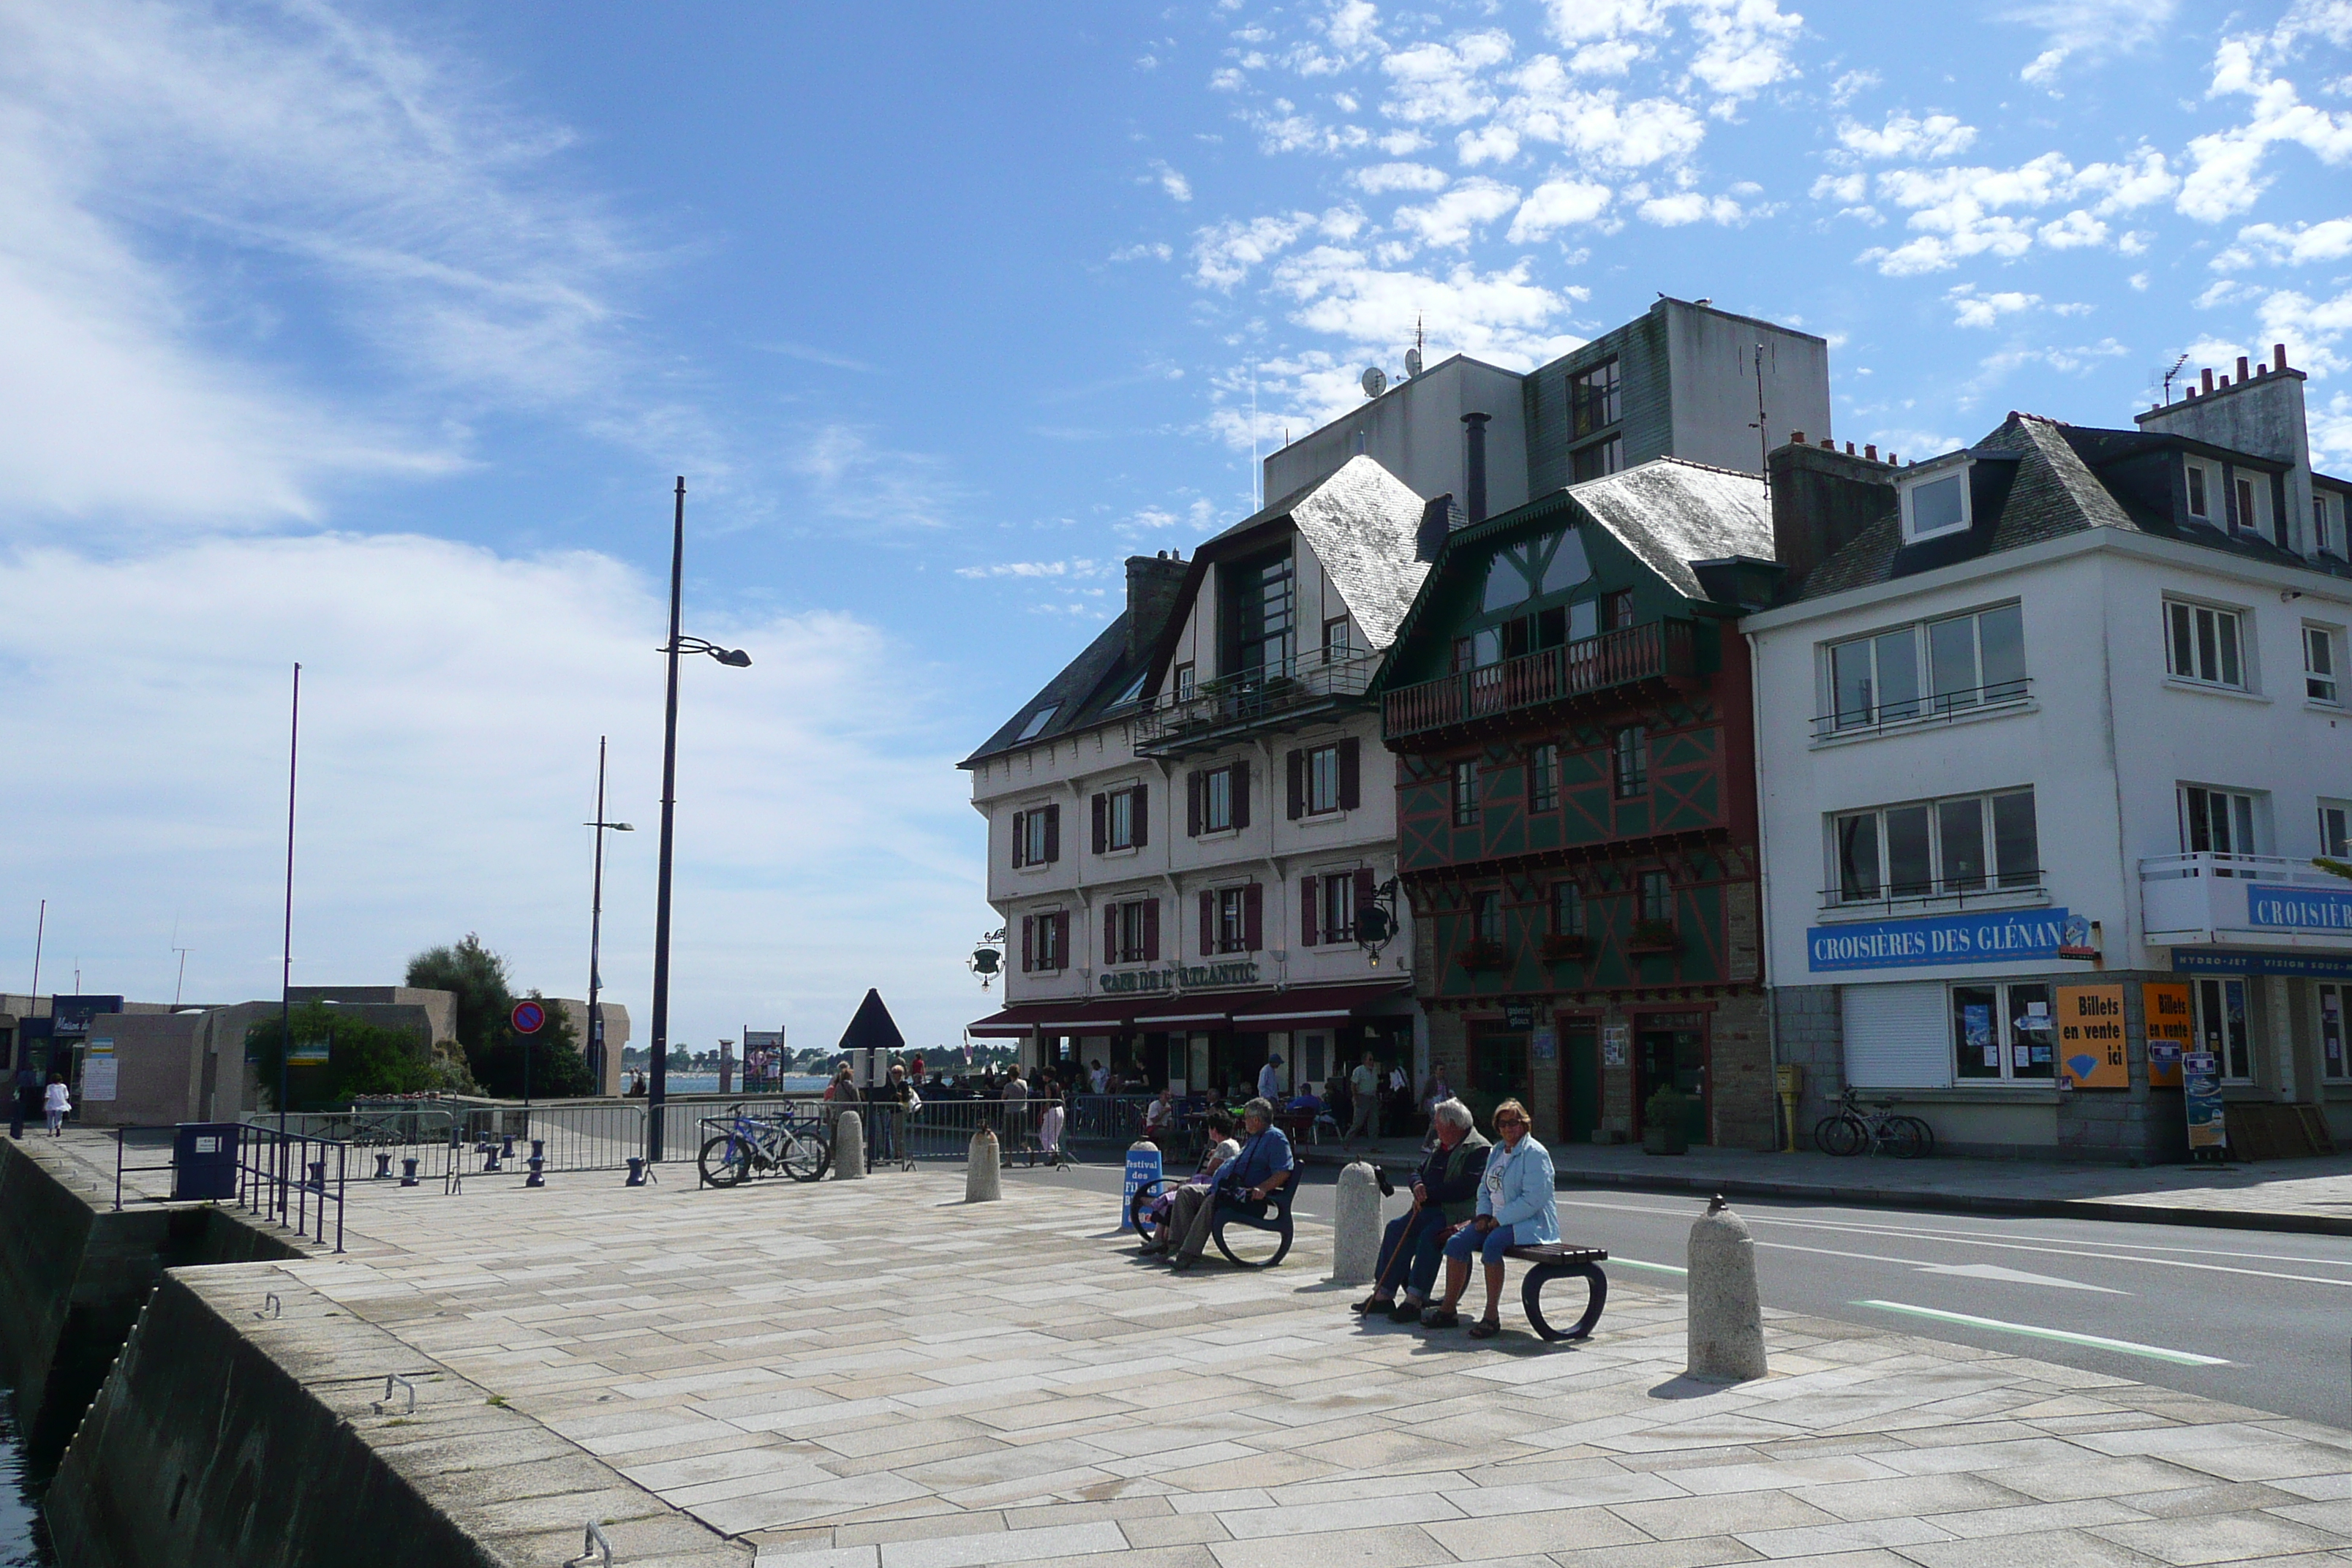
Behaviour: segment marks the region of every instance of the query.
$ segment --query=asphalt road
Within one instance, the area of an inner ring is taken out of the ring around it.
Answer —
[[[1761,1288],[1768,1306],[2024,1355],[2352,1429],[2352,1238],[2063,1219],[1987,1218],[1912,1210],[1749,1200],[1734,1205],[1758,1237]],[[1561,1189],[1559,1199],[1564,1237],[1608,1248],[1616,1278],[1679,1289],[1688,1230],[1705,1200],[1603,1189]],[[1055,1174],[1012,1171],[1013,1179],[1057,1184],[1102,1195],[1107,1223],[1115,1223],[1122,1173],[1114,1166],[1087,1166]],[[1335,1169],[1311,1166],[1296,1211],[1302,1219],[1329,1224]],[[1392,1215],[1408,1206],[1402,1194],[1385,1206]]]

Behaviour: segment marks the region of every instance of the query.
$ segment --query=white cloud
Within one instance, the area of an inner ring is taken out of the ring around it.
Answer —
[[[1492,30],[1466,35],[1451,45],[1429,41],[1391,53],[1381,63],[1393,84],[1383,111],[1408,123],[1456,125],[1492,112],[1497,100],[1484,73],[1507,60],[1513,52],[1513,41],[1502,31]]]
[[[1802,16],[1780,12],[1773,0],[1698,0],[1690,6],[1690,25],[1705,42],[1690,64],[1691,74],[1727,101],[1744,99],[1798,74],[1790,53],[1802,28]]]
[[[1037,579],[1106,575],[1111,569],[1111,563],[1083,559],[1034,562],[1009,562],[955,568],[955,576],[979,580],[1003,578]]]
[[[2263,172],[2269,148],[2279,143],[2298,144],[2330,167],[2352,160],[2352,113],[2330,113],[2303,102],[2294,84],[2273,69],[2285,58],[2302,27],[2322,30],[2318,7],[2301,7],[2270,36],[2255,34],[2227,37],[2216,51],[2209,99],[2245,98],[2249,115],[2242,124],[2192,139],[2187,152],[2191,167],[2180,189],[2178,205],[2182,213],[2200,221],[2217,222],[2250,208],[2268,187],[2271,179]]]
[[[2034,27],[2045,35],[2045,48],[2019,73],[2021,80],[2053,90],[2068,61],[2079,56],[2097,61],[2114,54],[2133,52],[2165,37],[2179,0],[2037,0],[2000,12],[1998,19]]]
[[[1111,253],[1109,259],[1121,263],[1148,259],[1165,261],[1172,258],[1172,247],[1165,242],[1139,243],[1118,248]]]
[[[518,983],[576,997],[584,983],[596,736],[611,736],[611,814],[641,830],[608,842],[604,937],[604,979],[645,1040],[661,737],[663,591],[607,557],[583,552],[517,559],[425,538],[215,539],[121,560],[47,549],[0,556],[0,665],[13,671],[10,717],[34,733],[73,735],[74,769],[0,769],[0,812],[42,828],[0,838],[0,885],[51,890],[49,939],[79,954],[93,988],[168,998],[173,982],[169,926],[177,914],[191,998],[226,1002],[276,994],[285,802],[255,781],[284,778],[289,666],[303,662],[303,743],[294,946],[296,984],[396,984],[409,953],[474,930],[511,958]],[[955,954],[989,920],[963,781],[951,767],[971,715],[927,710],[918,693],[948,689],[940,672],[855,617],[824,613],[746,621],[697,613],[688,629],[751,652],[748,670],[693,661],[680,705],[674,1038],[711,1040],[754,1020],[830,1040],[869,984],[878,985],[913,1041],[952,1040],[975,1004]],[[58,605],[107,605],[104,638],[57,638]]]
[[[1400,191],[1433,191],[1443,189],[1449,182],[1449,176],[1440,170],[1424,164],[1402,162],[1393,162],[1360,167],[1351,173],[1350,179],[1358,188],[1370,195],[1379,195]]]
[[[1312,215],[1300,211],[1282,216],[1265,215],[1250,220],[1227,220],[1201,231],[1193,248],[1194,279],[1202,284],[1228,291],[1246,279],[1254,268],[1288,247],[1313,224]]]
[[[866,430],[838,422],[814,429],[785,458],[786,468],[804,479],[816,507],[828,516],[865,524],[868,532],[887,533],[908,528],[932,530],[947,528],[962,496],[961,488],[945,475],[939,460],[926,454],[878,446]]]
[[[2317,300],[2297,290],[2283,289],[2266,294],[2257,310],[2259,343],[2284,342],[2289,350],[2289,363],[2320,375],[2352,370],[2352,356],[2343,352],[2347,335],[2352,335],[2352,289]]]
[[[1709,197],[1697,193],[1687,192],[1643,200],[1636,210],[1644,220],[1664,226],[1678,226],[1706,220],[1724,226],[1739,222],[1744,216],[1738,202],[1724,196]]]
[[[1973,285],[1961,285],[1948,291],[1946,297],[1956,308],[1955,324],[1966,328],[1993,328],[2001,317],[2023,312],[2041,303],[2041,295],[2012,291],[1979,294]]]
[[[1457,351],[1511,368],[1527,370],[1581,341],[1560,332],[1557,326],[1584,290],[1549,288],[1535,281],[1525,260],[1503,271],[1482,271],[1465,263],[1438,277],[1384,267],[1358,250],[1324,245],[1283,259],[1274,269],[1274,290],[1293,302],[1292,321],[1345,344],[1388,347],[1412,342],[1417,326],[1425,326],[1427,339],[1449,353]]]
[[[1154,160],[1151,166],[1161,188],[1171,198],[1180,203],[1188,203],[1193,198],[1190,181],[1181,173],[1161,160]]]
[[[520,121],[445,62],[320,6],[240,14],[91,0],[68,6],[14,5],[0,16],[0,497],[31,510],[221,522],[316,516],[320,489],[341,475],[444,472],[462,459],[468,419],[489,408],[563,407],[602,436],[628,439],[654,418],[682,437],[689,416],[638,405],[615,291],[645,261],[590,195],[566,190],[561,129]],[[278,346],[299,335],[263,321],[255,300],[280,272],[299,275],[301,288],[266,291],[310,339],[341,340],[373,374],[342,396],[311,385]],[[410,429],[406,393],[424,390],[436,404],[436,424]],[[189,228],[228,259],[203,269],[190,260]]]
[[[2352,219],[2338,218],[2310,225],[2297,224],[2290,227],[2266,223],[2242,227],[2236,245],[2216,255],[2210,265],[2217,271],[2241,270],[2259,262],[2273,265],[2300,265],[2339,260],[2352,254]]]
[[[1400,208],[1393,216],[1392,227],[1412,235],[1420,243],[1439,247],[1458,247],[1467,244],[1475,232],[1518,207],[1520,199],[1518,189],[1482,176],[1466,179],[1426,205]]]
[[[1836,132],[1843,147],[1856,156],[1885,161],[1897,159],[1942,160],[1964,152],[1976,139],[1977,130],[1948,114],[1931,114],[1922,119],[1897,112],[1889,114],[1883,127],[1874,129],[1850,120],[1841,122]]]
[[[1910,212],[1907,225],[1918,237],[1898,247],[1872,248],[1862,256],[1888,276],[1906,276],[1948,269],[1967,258],[1982,255],[2015,260],[2038,244],[2060,250],[2109,243],[2111,231],[2102,217],[2161,200],[2178,186],[2161,153],[2143,147],[2135,156],[2116,163],[2095,163],[2077,171],[2063,155],[2052,152],[2013,167],[1963,166],[1890,169],[1875,176],[1877,199]],[[2095,196],[2091,204],[2042,223],[2001,209],[2039,209]],[[1851,181],[1834,184],[1817,180],[1812,194],[1850,200]],[[2118,250],[2134,255],[2145,247],[2145,237],[2128,233],[2113,241]]]
[[[1540,241],[1563,227],[1591,222],[1603,215],[1614,196],[1607,185],[1572,179],[1548,181],[1535,188],[1517,214],[1507,237],[1513,244]]]
[[[1630,170],[1682,161],[1695,153],[1705,138],[1704,121],[1687,106],[1664,97],[1627,100],[1614,89],[1588,89],[1575,84],[1556,57],[1538,56],[1507,76],[1513,91],[1497,108],[1495,121],[1517,139],[1558,145],[1566,153],[1602,167]]]

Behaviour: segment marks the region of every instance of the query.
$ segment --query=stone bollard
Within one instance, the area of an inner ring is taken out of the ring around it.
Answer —
[[[1360,1161],[1347,1165],[1338,1176],[1334,1209],[1335,1237],[1331,1281],[1345,1285],[1369,1283],[1375,1278],[1381,1231],[1381,1205],[1377,1174],[1370,1163]]]
[[[992,1131],[983,1127],[973,1135],[968,1149],[966,1203],[998,1201],[1002,1199],[1002,1155],[998,1139]]]
[[[404,1188],[420,1186],[417,1175],[418,1159],[412,1157],[406,1157],[402,1160],[402,1174],[399,1184]]]
[[[1717,1194],[1690,1231],[1687,1257],[1687,1375],[1736,1382],[1761,1378],[1768,1373],[1753,1239],[1748,1228]]]
[[[866,1176],[866,1153],[862,1119],[857,1111],[845,1109],[836,1118],[833,1133],[833,1175],[835,1180],[863,1179]]]

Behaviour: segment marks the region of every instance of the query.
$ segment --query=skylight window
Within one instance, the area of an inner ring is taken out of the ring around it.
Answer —
[[[1900,488],[1904,533],[1906,543],[1964,531],[1971,524],[1968,461],[1964,459],[1955,465],[1937,465],[1936,471],[1908,480]]]
[[[1041,708],[1028,719],[1016,737],[1016,742],[1024,742],[1037,737],[1058,712],[1058,703]]]

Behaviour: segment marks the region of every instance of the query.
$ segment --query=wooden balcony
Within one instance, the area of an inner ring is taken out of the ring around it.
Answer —
[[[1668,620],[1633,626],[1389,691],[1383,700],[1384,737],[1391,742],[1510,719],[1551,706],[1620,699],[1631,695],[1622,689],[1646,681],[1688,679],[1695,672],[1693,626],[1688,621]]]

